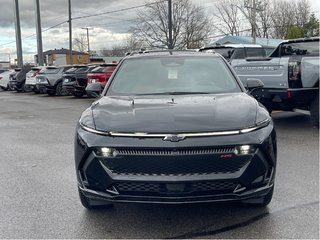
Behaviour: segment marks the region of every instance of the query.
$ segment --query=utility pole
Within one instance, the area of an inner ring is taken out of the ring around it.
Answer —
[[[69,54],[70,64],[73,65],[72,47],[72,24],[71,7],[71,0],[68,0],[68,7],[69,21],[68,19],[69,25]]]
[[[173,45],[172,32],[172,0],[168,0],[168,23],[169,39],[168,48],[171,49],[173,49]]]
[[[252,19],[253,22],[252,27],[252,40],[253,44],[256,44],[256,9],[257,11],[256,6],[256,0],[253,0],[253,4],[252,9],[253,13],[251,14],[253,14]]]
[[[250,21],[251,19],[252,33],[252,43],[255,44],[256,44],[256,15],[257,11],[263,11],[263,9],[259,8],[257,8],[257,4],[256,0],[252,0],[252,6],[245,6],[246,8],[251,9],[251,17]],[[250,15],[247,16],[250,17]],[[241,11],[241,8],[240,9]]]
[[[19,5],[18,0],[14,0],[14,4],[15,20],[15,27],[16,39],[17,57],[17,64],[19,68],[23,67],[23,60],[22,49],[21,32],[20,22],[19,11]]]
[[[89,30],[92,30],[94,28],[84,27],[85,28],[81,28],[87,31],[87,42],[88,48],[89,58],[91,56],[90,51],[89,35]]]
[[[42,36],[41,21],[40,9],[40,5],[39,0],[35,0],[36,10],[36,24],[37,42],[37,46],[38,58],[38,62],[39,66],[43,66],[44,65],[43,56]]]

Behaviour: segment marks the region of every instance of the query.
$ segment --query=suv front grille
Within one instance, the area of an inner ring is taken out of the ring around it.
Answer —
[[[227,148],[221,148],[201,149],[186,149],[170,150],[166,149],[154,150],[148,150],[142,149],[144,150],[138,149],[117,149],[117,152],[121,155],[150,155],[148,156],[160,155],[164,156],[169,155],[194,155],[211,154],[228,153],[232,153],[236,150],[235,149],[234,147],[231,147]]]
[[[245,156],[237,156],[233,154],[234,148],[223,148],[221,149],[188,149],[170,150],[166,149],[162,150],[122,150],[117,149],[117,157],[113,158],[103,158],[100,160],[103,165],[114,174],[119,175],[152,176],[190,176],[199,175],[222,174],[229,174],[237,172],[243,168],[249,161],[251,157]],[[227,154],[229,158],[222,158],[221,154]]]

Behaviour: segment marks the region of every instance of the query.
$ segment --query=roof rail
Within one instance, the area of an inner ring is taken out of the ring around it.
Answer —
[[[141,54],[156,53],[173,52],[173,51],[176,52],[197,52],[197,49],[187,49],[183,50],[167,49],[158,49],[156,50],[144,50],[129,52],[125,53],[125,56],[132,56],[137,54]]]

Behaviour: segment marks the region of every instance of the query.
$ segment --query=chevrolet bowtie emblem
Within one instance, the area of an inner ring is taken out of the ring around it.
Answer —
[[[185,136],[181,135],[168,135],[164,137],[163,140],[166,141],[177,142],[181,141],[185,139]]]

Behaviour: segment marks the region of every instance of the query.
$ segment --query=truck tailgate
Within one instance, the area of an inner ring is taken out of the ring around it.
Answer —
[[[257,79],[261,80],[264,84],[264,88],[288,88],[288,64],[289,58],[273,58],[264,61],[258,60],[260,61],[255,61],[243,59],[235,60],[232,62],[232,66],[240,79],[246,87],[246,81],[249,79]]]

